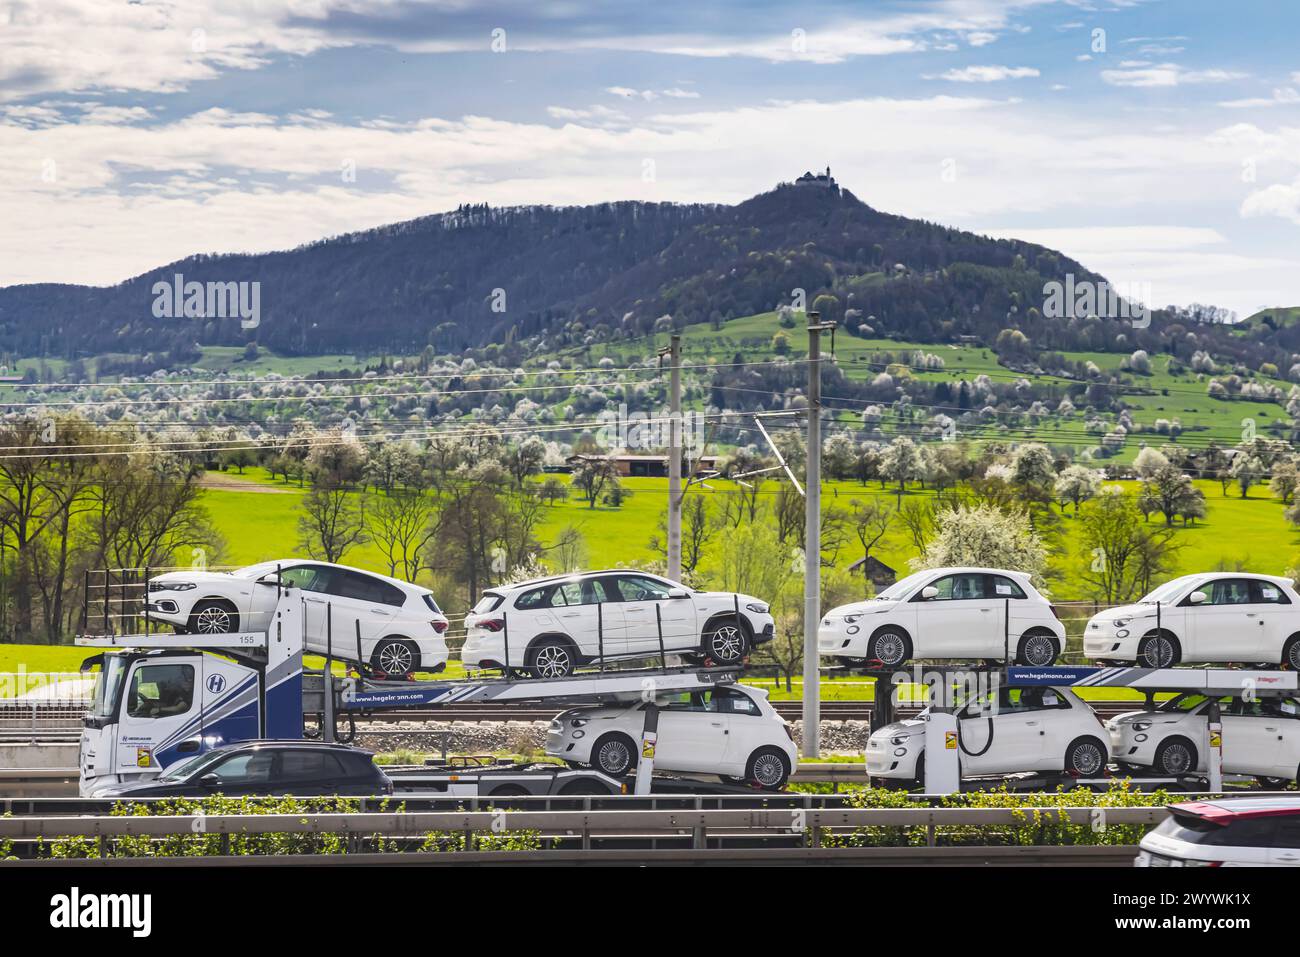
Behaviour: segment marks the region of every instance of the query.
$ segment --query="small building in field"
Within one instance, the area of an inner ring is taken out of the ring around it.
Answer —
[[[587,460],[595,458],[611,460],[615,463],[619,475],[623,477],[668,477],[668,455],[640,454],[587,455],[580,454],[571,456],[566,461],[571,469],[579,460]],[[718,456],[701,456],[695,463],[695,475],[716,471],[719,460]],[[683,458],[683,476],[689,475],[691,466],[690,460]]]
[[[864,573],[878,590],[894,584],[897,579],[896,570],[872,556],[862,559],[858,559],[849,566],[849,571]]]

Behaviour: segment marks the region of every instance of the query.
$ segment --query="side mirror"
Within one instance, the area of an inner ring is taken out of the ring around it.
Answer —
[[[937,587],[932,585],[924,587],[921,593],[921,598],[924,600],[929,600],[934,598],[939,594]]]
[[[256,580],[258,584],[274,587],[278,585],[287,590],[294,587],[289,581],[279,580],[273,575]]]
[[[1205,592],[1197,590],[1191,593],[1189,597],[1189,602],[1194,605],[1201,604],[1207,601],[1207,596]]]
[[[210,772],[201,776],[198,783],[203,786],[211,788],[219,786],[221,782],[220,776],[214,772]]]
[[[675,587],[668,590],[668,597],[671,599],[683,599],[689,597],[689,594],[685,588]]]

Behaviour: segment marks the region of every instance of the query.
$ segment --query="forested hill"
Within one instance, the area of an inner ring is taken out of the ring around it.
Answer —
[[[110,288],[48,284],[0,288],[0,350],[15,356],[69,357],[111,352],[171,354],[179,362],[196,343],[234,345],[252,341],[286,354],[413,352],[430,345],[442,353],[494,343],[529,343],[539,347],[645,335],[667,313],[679,323],[713,322],[769,310],[805,289],[809,305],[820,293],[835,295],[834,315],[853,333],[942,342],[966,334],[992,345],[1007,328],[1023,333],[998,345],[1000,352],[1022,349],[1027,363],[1049,350],[1164,348],[1160,331],[1188,316],[1160,316],[1150,331],[1117,321],[1064,321],[1041,316],[1044,283],[1072,273],[1077,280],[1101,278],[1060,254],[1034,244],[1003,240],[878,212],[844,189],[788,183],[734,206],[627,202],[563,208],[472,206],[269,254],[198,256],[167,265]],[[153,286],[180,273],[187,282],[260,282],[260,325],[242,329],[239,320],[155,318]],[[1242,360],[1286,361],[1277,348],[1300,348],[1300,344],[1256,343],[1281,334],[1262,324],[1251,334],[1222,335],[1226,353]]]

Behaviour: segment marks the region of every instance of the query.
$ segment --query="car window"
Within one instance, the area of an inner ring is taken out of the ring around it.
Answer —
[[[990,575],[991,596],[1000,599],[1026,599],[1027,595],[1017,582],[1004,576]]]
[[[328,778],[343,777],[342,767],[336,757],[327,751],[313,750],[286,750],[281,753],[281,777],[284,783],[290,783],[302,781],[316,781]]]
[[[1206,843],[1221,846],[1265,848],[1272,846],[1276,827],[1276,819],[1269,817],[1263,818],[1244,818],[1233,821],[1221,829],[1220,833],[1212,836]]]
[[[668,598],[669,586],[661,582],[641,576],[626,575],[617,577],[617,587],[623,601],[632,602],[641,601],[664,600]]]
[[[550,597],[549,604],[554,607],[561,607],[567,605],[580,605],[584,603],[582,582],[565,582],[555,588]]]
[[[1189,713],[1208,701],[1208,697],[1202,694],[1192,693],[1182,693],[1160,704],[1156,710],[1160,711]]]
[[[321,566],[309,565],[301,565],[280,571],[280,578],[285,585],[296,587],[309,592],[326,592],[330,569]]]
[[[204,773],[216,773],[222,785],[239,785],[264,784],[270,782],[274,755],[269,751],[250,751],[234,755],[223,761],[207,769]]]
[[[519,609],[532,609],[546,606],[552,604],[548,599],[552,590],[550,585],[525,592],[517,597],[515,601],[515,607]],[[480,614],[492,611],[497,607],[497,601],[489,602],[489,592],[480,601],[473,611]]]
[[[1277,818],[1274,846],[1278,848],[1295,849],[1300,848],[1300,814]]]
[[[1199,589],[1206,594],[1207,598],[1203,605],[1238,605],[1250,603],[1250,581],[1245,579],[1219,579]]]
[[[1250,582],[1251,588],[1251,602],[1257,604],[1291,604],[1290,599],[1280,587],[1273,583],[1265,581],[1253,580]]]
[[[720,688],[713,690],[712,694],[717,710],[724,713],[748,715],[760,715],[757,703],[747,695],[734,689]]]
[[[946,576],[932,583],[939,593],[931,601],[985,599],[985,575],[976,573],[967,573]]]
[[[193,702],[194,680],[194,669],[192,665],[160,664],[143,666],[136,669],[132,676],[127,699],[127,714],[132,717],[158,718],[185,714],[189,712]]]
[[[661,709],[678,712],[685,711],[704,711],[705,707],[701,692],[683,692],[682,693],[658,698],[656,702]]]
[[[1271,717],[1279,717],[1295,719],[1300,719],[1300,700],[1293,698],[1273,699],[1261,700],[1262,709],[1261,713]]]
[[[402,606],[405,602],[405,595],[400,589],[377,578],[357,572],[335,569],[328,590],[330,594],[350,599],[392,606]]]

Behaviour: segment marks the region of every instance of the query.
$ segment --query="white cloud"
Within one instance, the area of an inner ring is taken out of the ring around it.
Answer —
[[[942,79],[954,82],[971,83],[983,83],[1022,78],[1038,77],[1041,73],[1036,68],[1026,67],[1011,67],[999,65],[983,65],[951,69],[937,76],[925,75],[926,79]]]
[[[1249,98],[1225,101],[1221,101],[1218,105],[1228,108],[1259,108],[1300,103],[1300,93],[1293,87],[1274,88],[1270,97]]]
[[[1127,68],[1103,70],[1101,76],[1106,83],[1116,86],[1135,87],[1173,87],[1184,85],[1228,82],[1245,78],[1248,74],[1218,69],[1202,70],[1190,70],[1174,63],[1161,63]]]
[[[1241,204],[1241,215],[1246,218],[1265,217],[1276,217],[1300,225],[1300,176],[1294,181],[1288,184],[1279,183],[1273,184],[1251,193]]]
[[[974,47],[982,47],[995,42],[998,38],[997,34],[984,31],[978,31],[967,34],[965,38],[968,44]]]

